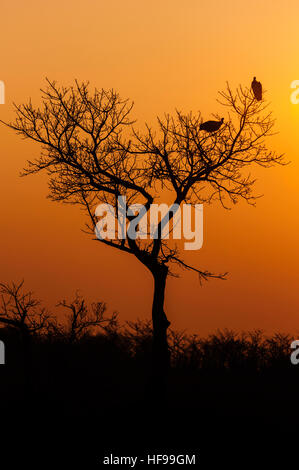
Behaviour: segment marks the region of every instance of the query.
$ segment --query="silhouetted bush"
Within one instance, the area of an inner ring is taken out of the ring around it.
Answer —
[[[25,292],[25,301],[30,300],[29,310],[24,318],[33,329],[28,328],[30,336],[30,354],[28,354],[28,342],[24,342],[24,332],[17,321],[3,323],[4,327],[0,329],[0,338],[6,345],[6,365],[0,367],[0,395],[2,406],[0,412],[20,407],[29,410],[32,405],[36,410],[45,409],[54,415],[61,414],[74,417],[106,413],[106,419],[121,408],[130,410],[135,416],[153,406],[151,382],[152,352],[152,329],[150,321],[138,320],[120,324],[117,313],[109,313],[103,301],[89,305],[77,294],[72,302],[63,301],[59,305],[63,307],[65,315],[58,318],[41,310],[31,310],[31,305],[40,307],[32,296],[28,297]],[[239,333],[226,329],[204,337],[170,329],[168,333],[171,358],[171,367],[167,378],[165,400],[160,404],[176,410],[178,406],[197,409],[200,414],[208,415],[248,413],[269,416],[278,408],[281,413],[288,413],[290,391],[297,388],[299,384],[297,369],[290,361],[292,335],[278,333],[268,336],[259,330]],[[38,312],[43,312],[42,328],[36,328],[37,322],[31,322]],[[10,310],[6,308],[5,320],[10,320]],[[24,295],[17,289],[12,291],[13,295]]]

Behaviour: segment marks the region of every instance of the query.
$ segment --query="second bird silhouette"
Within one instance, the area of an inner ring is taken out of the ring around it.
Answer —
[[[254,77],[252,82],[251,85],[255,99],[259,101],[262,100],[262,86],[261,82],[257,81],[256,78],[257,77]]]
[[[210,120],[205,122],[200,125],[200,130],[203,130],[211,133],[217,131],[221,126],[223,124],[224,118],[220,118],[222,119],[219,121]]]

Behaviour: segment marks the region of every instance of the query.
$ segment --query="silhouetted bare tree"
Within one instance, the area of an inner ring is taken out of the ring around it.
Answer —
[[[27,379],[29,386],[33,381],[32,373],[32,341],[33,337],[46,331],[51,317],[45,308],[41,306],[41,302],[35,298],[31,291],[24,291],[23,287],[24,281],[17,283],[0,283],[0,293],[1,297],[0,304],[0,323],[16,329],[20,334],[23,346],[24,368],[27,372]]]
[[[272,134],[274,122],[264,100],[257,102],[249,88],[239,87],[234,93],[229,86],[220,95],[220,102],[228,112],[223,123],[216,132],[207,132],[200,129],[202,118],[200,113],[187,115],[179,111],[173,116],[167,115],[158,120],[158,126],[155,132],[148,125],[144,133],[134,130],[130,116],[133,104],[123,100],[113,91],[96,90],[90,93],[87,83],[77,84],[73,87],[58,87],[55,82],[48,81],[48,88],[42,92],[42,108],[35,108],[31,102],[16,107],[16,120],[8,125],[24,137],[37,142],[42,146],[41,156],[37,160],[29,162],[24,174],[32,174],[45,170],[49,176],[50,199],[76,204],[84,207],[90,219],[89,229],[93,234],[96,223],[95,208],[99,203],[111,203],[116,211],[116,218],[124,215],[118,211],[117,201],[119,196],[126,196],[126,228],[135,230],[132,215],[128,210],[129,205],[135,203],[143,204],[148,215],[152,202],[160,203],[164,194],[168,203],[171,197],[172,205],[167,214],[156,224],[156,239],[140,239],[128,236],[122,239],[99,239],[101,243],[133,255],[153,274],[154,292],[152,312],[155,374],[160,377],[164,375],[169,363],[169,353],[167,339],[168,320],[164,311],[164,298],[167,275],[175,273],[170,266],[175,265],[198,272],[200,279],[220,276],[187,264],[181,256],[179,248],[170,244],[163,236],[163,226],[167,219],[172,220],[175,212],[174,208],[184,203],[209,203],[217,198],[225,208],[229,202],[235,203],[240,197],[253,204],[255,198],[252,190],[254,181],[246,170],[254,164],[266,167],[282,162],[282,157],[268,150],[265,139]]]
[[[68,342],[72,344],[81,340],[86,336],[92,334],[96,334],[99,329],[105,330],[113,327],[117,322],[117,313],[115,312],[108,316],[106,313],[107,308],[105,303],[101,302],[92,303],[89,308],[84,298],[77,293],[73,301],[69,302],[65,300],[62,301],[57,305],[62,307],[67,310],[66,319],[66,324],[64,325],[56,321],[51,324],[50,329],[55,335],[55,333],[67,339]]]
[[[40,332],[46,328],[50,319],[50,315],[43,306],[41,308],[41,302],[34,297],[32,291],[24,292],[23,285],[24,285],[24,281],[17,284],[13,282],[10,284],[0,283],[0,293],[1,297],[0,310],[0,323],[16,328],[20,331],[24,341],[28,342],[33,334]]]

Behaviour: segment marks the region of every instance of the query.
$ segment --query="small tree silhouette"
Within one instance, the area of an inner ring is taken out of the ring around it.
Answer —
[[[43,333],[47,330],[51,316],[44,307],[41,306],[41,302],[35,298],[31,291],[24,291],[24,281],[17,283],[0,283],[0,323],[15,329],[20,333],[23,349],[24,365],[27,372],[27,379],[29,384],[33,381],[32,373],[32,343],[33,337]]]
[[[81,295],[77,293],[74,299],[69,302],[65,300],[59,302],[58,306],[63,307],[66,311],[66,326],[56,321],[52,322],[49,328],[50,334],[59,335],[66,339],[68,343],[72,344],[78,342],[91,334],[96,334],[99,329],[106,330],[114,327],[117,323],[117,313],[113,312],[110,316],[106,315],[107,308],[105,303],[101,302],[92,303],[89,308],[85,300]]]
[[[24,292],[23,288],[24,280],[18,284],[12,282],[11,284],[5,283],[0,283],[0,293],[1,297],[0,310],[0,323],[13,327],[19,330],[26,344],[30,340],[31,336],[46,329],[51,316],[44,307],[41,307],[41,302],[34,297],[32,291]]]
[[[24,175],[32,174],[45,170],[49,176],[50,199],[83,206],[90,220],[89,229],[93,234],[97,221],[94,208],[100,203],[111,203],[116,209],[116,217],[121,216],[117,211],[117,197],[126,196],[127,205],[138,202],[143,204],[148,215],[152,202],[160,202],[163,194],[168,202],[171,196],[172,205],[168,212],[156,225],[156,239],[144,240],[128,236],[123,239],[99,239],[101,243],[133,255],[153,274],[154,292],[152,309],[154,370],[157,377],[163,377],[169,364],[169,352],[167,340],[167,330],[170,324],[164,311],[164,298],[167,275],[174,274],[171,266],[175,265],[195,271],[202,280],[223,277],[187,264],[181,256],[179,249],[162,236],[165,220],[172,220],[175,212],[173,208],[187,202],[193,205],[197,203],[210,203],[217,198],[225,208],[228,202],[236,203],[240,197],[253,204],[255,197],[252,192],[254,181],[244,170],[255,164],[265,167],[282,162],[282,157],[268,150],[264,139],[272,134],[274,121],[264,101],[256,101],[251,90],[240,86],[234,93],[228,84],[226,90],[220,93],[220,102],[228,112],[222,126],[215,132],[210,133],[200,130],[201,114],[185,114],[177,110],[174,116],[165,115],[163,119],[158,118],[158,128],[155,133],[148,125],[145,132],[137,132],[132,126],[133,122],[130,116],[133,104],[123,100],[113,91],[96,90],[90,93],[87,83],[78,83],[73,87],[58,87],[55,82],[48,81],[48,88],[42,92],[42,108],[36,108],[30,103],[16,106],[16,121],[7,125],[25,138],[38,142],[42,147],[41,157],[34,161],[29,161]],[[128,228],[133,227],[131,216],[126,209],[126,221]],[[221,116],[215,115],[219,121]]]

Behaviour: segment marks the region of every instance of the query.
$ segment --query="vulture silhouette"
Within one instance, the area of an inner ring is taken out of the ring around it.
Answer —
[[[256,78],[257,77],[254,77],[251,85],[255,99],[259,101],[262,100],[262,86],[261,82],[257,81]]]
[[[203,130],[211,133],[217,131],[221,126],[223,124],[224,118],[220,118],[222,119],[219,121],[212,121],[214,120],[207,121],[201,124],[200,126],[200,130]]]

